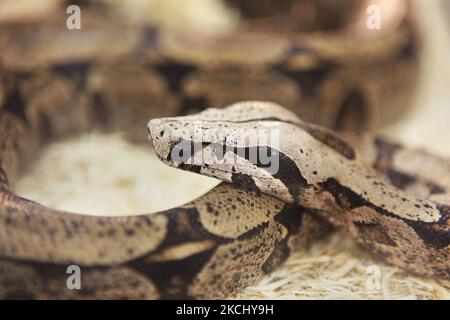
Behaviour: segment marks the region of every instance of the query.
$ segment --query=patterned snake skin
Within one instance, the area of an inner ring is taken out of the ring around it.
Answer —
[[[97,217],[59,212],[14,194],[14,181],[45,144],[52,140],[96,128],[125,131],[133,142],[146,142],[145,126],[148,119],[189,114],[211,107],[225,106],[241,100],[267,100],[281,104],[305,120],[331,128],[348,135],[358,135],[395,120],[404,113],[415,86],[418,72],[418,39],[411,9],[406,1],[392,1],[391,18],[382,30],[368,31],[365,26],[367,4],[363,1],[302,1],[264,1],[256,7],[252,1],[228,1],[243,12],[243,24],[232,33],[212,36],[199,32],[177,31],[124,17],[98,2],[82,2],[82,30],[68,30],[65,26],[65,6],[43,17],[0,21],[0,298],[221,298],[230,296],[251,285],[286,259],[292,251],[307,244],[331,228],[315,210],[247,188],[224,183],[186,205],[161,212],[129,217]],[[377,172],[404,190],[412,185],[407,166],[395,167],[393,147],[376,148],[378,161],[372,163]],[[73,263],[82,268],[82,290],[68,290],[66,268]],[[303,20],[298,19],[298,8],[315,9]],[[417,271],[429,274],[438,267]],[[398,264],[394,256],[389,261]]]

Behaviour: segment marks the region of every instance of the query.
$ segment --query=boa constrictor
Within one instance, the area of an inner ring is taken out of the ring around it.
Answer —
[[[288,23],[278,30],[279,22],[297,22],[297,16],[279,14],[274,18],[254,18],[233,34],[213,37],[198,33],[176,32],[122,18],[94,5],[83,9],[82,31],[65,29],[65,15],[56,14],[36,19],[0,22],[0,298],[210,298],[227,297],[252,284],[283,261],[294,249],[304,245],[329,229],[329,225],[318,217],[336,210],[331,222],[350,226],[353,234],[368,234],[360,238],[394,263],[418,267],[417,273],[448,275],[445,257],[446,230],[443,221],[446,207],[427,202],[420,203],[431,207],[429,215],[413,208],[413,217],[397,215],[395,200],[383,204],[376,193],[362,197],[359,192],[379,190],[379,186],[365,189],[358,164],[339,158],[339,153],[311,140],[330,160],[343,160],[342,170],[353,168],[361,180],[343,182],[319,162],[311,162],[317,169],[317,177],[309,175],[291,152],[285,152],[286,157],[293,157],[285,174],[297,173],[284,190],[277,179],[266,181],[282,188],[275,196],[235,185],[222,184],[189,204],[157,213],[127,217],[96,217],[64,213],[23,198],[13,192],[14,181],[45,143],[53,139],[97,127],[109,130],[126,130],[134,141],[145,141],[143,119],[192,113],[206,107],[223,106],[244,99],[272,100],[286,106],[304,119],[347,133],[359,133],[400,116],[405,109],[417,75],[417,37],[412,16],[400,0],[382,31],[368,32],[358,24],[366,15],[364,1],[349,1],[344,4],[362,4],[362,9],[346,11],[345,25],[327,25],[328,31],[319,31]],[[380,142],[374,167],[395,185],[402,188],[425,189],[433,193],[446,189],[428,176],[416,177],[413,161],[396,168],[399,147]],[[380,227],[388,219],[397,222],[409,236],[411,252],[404,254],[405,242]],[[82,290],[69,290],[66,285],[67,265],[80,265],[82,272]],[[355,219],[343,224],[340,212],[353,212]],[[340,142],[337,148],[349,155],[351,148]],[[321,141],[328,138],[318,129],[314,136]],[[427,155],[421,155],[433,163],[446,163]],[[323,3],[319,1],[302,0],[297,3]],[[320,195],[314,203],[309,193]],[[390,241],[399,242],[399,247],[389,246]],[[430,257],[424,257],[425,249],[430,250]],[[386,187],[395,196],[400,192]]]
[[[450,200],[449,187],[450,161],[429,156],[419,151],[406,150],[378,139],[364,146],[367,159],[363,162],[354,149],[335,133],[321,127],[303,122],[294,114],[273,103],[255,102],[243,102],[231,106],[223,110],[209,109],[197,115],[171,118],[155,119],[149,122],[150,137],[156,153],[162,161],[172,166],[210,176],[273,196],[287,203],[293,203],[323,217],[336,226],[345,226],[352,235],[367,248],[381,255],[391,263],[417,273],[450,278]],[[403,156],[404,161],[411,162],[409,169],[425,172],[411,179],[412,170],[408,177],[415,183],[420,183],[422,189],[415,189],[398,176],[405,176],[406,164],[397,169],[393,164],[398,152],[408,152],[408,157]],[[280,161],[274,171],[266,160],[262,161],[261,154],[267,154],[270,159]],[[266,133],[274,130],[278,132],[276,138],[261,140],[261,130]],[[387,177],[381,174],[383,164],[389,163]]]

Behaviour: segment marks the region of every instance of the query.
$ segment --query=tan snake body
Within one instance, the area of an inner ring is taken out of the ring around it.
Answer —
[[[2,188],[0,194],[0,298],[216,298],[229,296],[252,284],[287,258],[292,251],[327,231],[329,227],[317,213],[322,210],[301,208],[271,196],[234,185],[222,184],[203,196],[184,206],[162,212],[132,217],[91,217],[59,212],[17,196],[11,191],[16,177],[44,144],[53,138],[88,130],[95,126],[108,130],[125,130],[134,141],[145,141],[145,122],[150,118],[190,113],[214,106],[224,106],[243,99],[271,100],[280,103],[305,119],[347,133],[361,132],[398,117],[406,107],[417,75],[417,38],[410,12],[405,12],[385,31],[375,36],[365,34],[355,37],[357,28],[351,24],[337,31],[322,32],[258,33],[248,30],[217,38],[167,30],[114,17],[92,8],[83,11],[83,30],[77,33],[64,28],[64,16],[56,15],[37,21],[4,23],[0,29],[0,151]],[[378,172],[402,189],[446,190],[447,185],[440,185],[430,172],[417,177],[415,164],[396,166],[395,156],[407,151],[380,142],[371,155],[379,160],[371,162]],[[77,263],[82,269],[82,290],[69,290],[66,286],[66,266]],[[448,260],[433,256],[434,265],[416,272],[448,276]],[[447,173],[446,161],[418,152],[415,157],[431,159]],[[449,232],[442,222],[436,234],[443,237],[439,245],[445,244]],[[392,256],[390,262],[405,265],[405,256]],[[264,26],[272,25],[263,19]]]

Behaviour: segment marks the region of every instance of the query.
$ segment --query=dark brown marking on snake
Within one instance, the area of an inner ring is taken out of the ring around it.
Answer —
[[[278,170],[274,173],[268,172],[275,178],[280,180],[288,189],[291,194],[295,197],[299,195],[299,190],[300,186],[309,186],[306,180],[302,175],[298,167],[293,160],[283,153],[269,146],[259,146],[243,148],[232,146],[227,147],[225,144],[215,143],[216,156],[223,156],[226,150],[230,150],[238,156],[243,158],[260,168],[266,169],[270,167],[270,163],[262,163],[259,156],[262,152],[266,153],[267,157],[278,157],[279,163]],[[173,144],[167,160],[174,163],[178,163],[178,167],[182,169],[199,173],[202,167],[200,166],[184,163],[191,158],[195,149],[193,142],[188,141],[184,142],[190,145],[191,154],[187,155],[181,154],[182,162],[172,158],[174,148],[178,148],[183,151],[183,141]],[[252,177],[245,174],[237,173],[232,173],[232,182],[253,190],[260,191]],[[255,159],[251,159],[251,155],[257,155]],[[202,147],[207,146],[211,144],[202,144]]]
[[[291,11],[295,5],[295,1],[290,0],[286,1],[279,1],[275,2],[269,1],[260,1],[257,6],[253,1],[243,0],[225,0],[224,3],[228,6],[232,7],[234,10],[238,10],[244,19],[252,20],[253,19],[264,18],[268,18],[273,16],[282,15]]]
[[[330,131],[326,129],[317,127],[310,127],[306,126],[301,129],[307,130],[309,134],[326,145],[334,150],[349,160],[353,160],[356,159],[356,152],[354,148],[353,148],[337,134]]]
[[[432,224],[419,221],[406,221],[406,223],[412,227],[425,243],[431,247],[442,249],[450,245],[450,207],[446,205],[440,204],[436,206],[441,215],[441,217],[438,222]]]
[[[288,232],[293,234],[297,232],[301,227],[301,223],[294,223],[292,222],[297,220],[301,221],[301,219],[298,219],[303,216],[304,212],[306,209],[295,205],[287,204],[286,204],[283,209],[280,213],[276,215],[275,220],[285,226],[288,230]]]
[[[10,92],[6,96],[4,102],[4,106],[2,112],[8,112],[16,116],[20,119],[25,123],[29,123],[25,112],[26,108],[26,103],[24,98],[20,90],[19,90],[17,82],[15,82]]]
[[[295,44],[289,47],[285,55],[287,56],[285,57],[290,57],[295,55],[304,54],[311,54],[311,55],[315,53],[315,51],[314,49],[310,47],[304,46],[298,43],[295,43]],[[283,66],[277,66],[280,68],[285,67]],[[282,69],[283,71],[284,73],[284,69]]]
[[[281,241],[277,243],[274,249],[271,254],[263,264],[261,268],[262,268],[263,272],[267,274],[271,272],[278,266],[288,258],[291,252],[287,244],[287,238],[286,238]]]
[[[279,122],[292,125],[308,131],[312,136],[325,144],[339,153],[345,157],[350,160],[354,160],[356,157],[356,151],[345,141],[338,135],[326,129],[317,127],[303,126],[299,123],[293,122],[295,121],[284,120],[277,117],[265,117],[263,118],[256,118],[244,120],[236,120],[232,121],[228,120],[207,120],[210,122],[232,123],[237,124],[241,123],[264,122]]]
[[[338,132],[349,132],[361,133],[368,127],[369,117],[367,113],[366,106],[367,102],[365,101],[364,97],[360,92],[355,89],[350,91],[340,107],[334,124],[332,128]]]
[[[365,239],[370,239],[370,241],[381,243],[390,246],[397,246],[395,242],[391,238],[386,230],[380,224],[376,223],[370,223],[354,222],[354,224],[357,228],[360,235],[360,238]]]
[[[40,124],[39,131],[41,137],[46,140],[51,138],[53,136],[52,123],[50,117],[49,119],[49,115],[42,112],[41,111],[38,115]]]
[[[433,185],[429,184],[430,190],[430,195],[442,194],[446,193],[446,190],[442,187],[435,185]]]
[[[313,137],[339,153],[340,154],[349,160],[353,160],[356,159],[356,153],[355,149],[348,144],[345,140],[337,134],[327,129],[321,127],[313,126],[304,126],[299,123],[293,122],[295,121],[284,120],[277,117],[266,117],[262,118],[256,118],[244,120],[236,120],[232,121],[228,120],[208,120],[208,122],[232,123],[237,124],[241,123],[264,122],[279,122],[295,126],[302,129],[307,131]],[[249,154],[248,150],[245,151],[246,156],[245,159],[249,160],[247,155]],[[226,148],[225,144],[222,149],[224,155]],[[264,167],[262,164],[258,163],[258,167]],[[233,147],[235,151],[233,152],[237,153],[237,148]],[[268,150],[269,155],[273,150]],[[220,143],[215,143],[216,146]]]
[[[243,123],[262,122],[280,122],[293,125],[298,126],[295,122],[287,120],[284,120],[280,118],[273,116],[272,117],[252,118],[253,119],[239,120],[208,120],[208,122],[227,123],[241,124]]]
[[[245,240],[250,239],[256,237],[258,237],[259,234],[261,234],[263,229],[267,229],[269,226],[269,222],[264,222],[259,225],[249,230],[242,234],[237,237],[238,240]]]
[[[404,189],[413,184],[417,182],[417,178],[408,174],[401,172],[391,169],[393,170],[388,170],[387,175],[386,175],[390,183],[396,187],[400,189]],[[430,195],[441,194],[445,193],[447,191],[442,187],[437,185],[432,182],[427,181],[423,181],[424,184],[429,190]]]
[[[167,212],[168,221],[167,230],[168,235],[155,251],[151,253],[150,257],[157,255],[168,248],[187,243],[208,240],[214,241],[214,247],[181,259],[177,259],[169,261],[154,261],[150,263],[146,262],[147,256],[133,260],[126,264],[148,278],[158,287],[159,291],[164,299],[185,298],[191,298],[186,291],[188,286],[210,258],[214,252],[217,245],[223,244],[233,241],[230,239],[222,238],[207,231],[202,225],[196,208],[175,208]],[[179,270],[183,270],[182,274]]]
[[[416,232],[423,240],[424,242],[432,247],[440,249],[450,245],[450,231],[448,226],[449,224],[450,210],[448,206],[441,205],[437,206],[441,214],[441,219],[437,222],[431,223],[427,223],[420,221],[414,221],[406,219],[402,219],[383,208],[381,208],[365,200],[349,189],[341,185],[334,178],[329,179],[323,184],[325,189],[331,192],[335,198],[337,203],[345,210],[350,210],[357,207],[365,206],[373,209],[382,215],[401,220],[413,228]],[[344,203],[340,200],[343,196],[349,200]],[[379,235],[382,233],[376,233]]]
[[[10,262],[16,264],[19,268],[13,270],[20,270],[20,267],[26,267],[33,271],[35,281],[30,283],[26,282],[21,286],[20,290],[15,290],[12,295],[8,295],[8,299],[37,299],[42,298],[41,294],[45,291],[45,296],[51,299],[59,297],[69,297],[81,299],[91,296],[96,292],[83,285],[81,290],[69,290],[66,283],[68,275],[66,271],[68,266],[74,264],[73,262],[62,263],[52,262],[53,263],[35,261],[31,262],[19,259],[12,259],[1,257],[0,262]],[[102,266],[97,266],[93,267],[89,266],[82,266],[82,276],[92,272],[96,272],[104,274],[113,269],[116,267]],[[49,283],[58,283],[61,285],[55,286],[50,286]],[[20,276],[19,271],[16,276]],[[5,299],[3,295],[1,299]]]
[[[3,168],[0,165],[0,191],[3,191],[3,187],[4,187],[9,185],[9,181],[7,176]]]
[[[279,170],[272,176],[275,178],[280,180],[288,189],[290,193],[295,199],[300,193],[300,188],[307,187],[309,186],[306,179],[302,175],[297,165],[293,160],[283,153],[276,151],[279,155]]]
[[[216,247],[215,247],[180,260],[159,262],[148,264],[142,263],[140,259],[128,263],[133,269],[138,271],[153,281],[160,291],[164,299],[183,298],[192,299],[185,290],[199,272],[215,252]],[[205,236],[200,239],[198,238],[199,232],[193,234],[189,234],[189,238],[181,238],[173,243],[168,241],[168,236],[160,248],[166,248],[172,245],[181,244],[191,241],[206,239],[213,240],[218,244],[224,244],[233,241],[232,239],[225,239],[209,234],[205,229]],[[265,222],[241,235],[235,240],[244,241],[256,237],[261,233],[263,229],[268,228],[268,222]],[[188,231],[195,227],[197,231],[199,226],[191,225],[189,229],[187,226],[179,226],[180,222],[170,220],[168,229],[170,234],[176,235],[182,233],[182,229]],[[198,219],[198,212],[194,209],[188,209],[186,212],[190,220]],[[241,256],[232,251],[233,259],[237,259]],[[174,219],[179,219],[179,215],[174,215]],[[253,249],[256,252],[260,249],[257,247]],[[183,270],[183,274],[180,275],[179,269]],[[231,292],[236,291],[231,288]],[[218,274],[217,279],[220,279]],[[212,281],[215,281],[213,276]],[[155,253],[157,255],[158,249]],[[233,284],[227,284],[232,286]]]
[[[256,163],[250,159],[250,155],[253,154],[260,155],[260,148],[264,148],[267,155],[278,157],[279,164],[278,165],[278,169],[275,173],[267,172],[275,178],[281,181],[288,189],[290,193],[295,199],[300,193],[300,188],[308,186],[306,179],[302,175],[298,167],[294,161],[286,155],[272,147],[264,146],[257,146],[253,147],[241,148],[235,147],[231,150],[238,156],[245,155],[245,159],[252,162],[255,165],[260,168],[266,169],[271,165],[269,164],[262,163],[260,157],[256,157]]]
[[[194,152],[202,150],[203,144],[199,143],[198,145],[193,142],[184,140],[179,142],[173,142],[166,160],[172,163],[176,163],[180,169],[196,173],[200,173],[201,169],[201,166],[187,163],[186,162],[194,157]],[[159,132],[160,137],[163,137],[164,131]],[[174,154],[178,155],[178,158],[173,158]],[[189,150],[189,153],[185,152]]]
[[[374,141],[374,145],[376,149],[377,158],[373,166],[376,170],[380,170],[382,172],[387,172],[390,167],[394,155],[400,148],[401,150],[401,145],[396,143],[392,143],[378,137]]]
[[[212,107],[212,105],[208,100],[207,98],[203,97],[186,97],[182,96],[182,100],[181,104],[182,106],[180,111],[180,115],[187,115],[203,111],[207,108]]]
[[[130,267],[150,279],[157,287],[162,299],[195,299],[189,296],[187,290],[188,286],[202,269],[204,265],[208,262],[215,251],[215,247],[206,251],[198,253],[180,260],[158,262],[150,264],[141,263],[139,259],[129,263]],[[183,273],[179,271],[183,269]]]
[[[406,188],[409,185],[415,182],[416,180],[411,176],[404,173],[392,170],[388,170],[387,176],[389,179],[390,183],[399,188],[402,189]]]
[[[171,236],[165,238],[159,246],[154,252],[156,254],[160,253],[162,248],[166,248],[185,243],[206,240],[212,240],[216,243],[225,243],[229,241],[229,239],[212,234],[204,228],[200,220],[198,212],[196,208],[175,208],[169,210],[167,214],[168,219],[167,231]],[[196,230],[195,234],[192,230]]]
[[[141,39],[139,42],[139,46],[137,50],[137,54],[138,56],[145,55],[146,51],[150,49],[150,50],[155,49],[157,45],[159,40],[159,33],[158,28],[151,26],[144,26],[141,32]]]
[[[412,27],[411,29],[408,29],[408,40],[402,49],[399,55],[405,60],[414,61],[419,57],[419,52],[421,52],[421,45],[419,39],[417,39],[417,32],[416,28]],[[406,22],[412,25],[410,21]]]
[[[109,108],[107,103],[106,103],[104,98],[99,92],[95,92],[93,95],[92,99],[93,101],[91,109],[92,109],[92,117],[94,118],[95,122],[99,127],[103,127],[107,126],[108,122],[108,112]]]
[[[320,68],[309,70],[296,71],[288,70],[283,67],[276,69],[295,81],[300,89],[302,95],[306,97],[311,96],[316,94],[321,82],[325,80],[329,74],[333,72],[334,68],[330,65],[327,65]]]
[[[231,179],[234,184],[242,186],[249,189],[258,192],[256,193],[261,193],[261,191],[257,186],[255,182],[251,176],[245,174],[239,173],[232,173],[232,175]]]
[[[335,178],[330,178],[325,181],[319,184],[323,189],[329,191],[333,196],[340,207],[345,210],[351,210],[360,207],[368,207],[376,211],[380,214],[386,216],[395,218],[400,219],[399,217],[392,213],[382,207],[377,206],[364,199],[364,198],[357,194],[355,192],[339,183]]]
[[[388,179],[391,184],[398,188],[403,189],[417,182],[417,178],[411,175],[392,168],[392,163],[394,160],[394,155],[403,148],[404,148],[401,144],[388,141],[388,140],[378,137],[374,140],[374,144],[376,149],[377,158],[373,166],[377,171],[383,172]],[[430,195],[439,194],[445,193],[447,191],[444,188],[430,181],[422,181],[427,187],[430,191]]]
[[[195,70],[195,67],[191,65],[183,64],[172,62],[168,63],[162,64],[156,66],[152,66],[152,68],[156,69],[162,77],[164,77],[169,85],[169,88],[174,92],[179,92],[181,85],[181,83],[186,76]]]
[[[201,166],[189,164],[181,163],[179,166],[179,168],[183,170],[192,172],[200,174],[202,166],[201,168]]]
[[[77,89],[79,93],[86,88],[86,84],[87,78],[92,66],[92,64],[88,62],[81,62],[77,63],[56,64],[52,66],[52,70],[66,78],[73,80],[76,84]]]
[[[296,205],[286,204],[280,213],[275,216],[274,220],[281,224],[288,230],[288,234],[296,234],[300,231],[303,226],[303,218],[305,214],[313,214],[308,209],[301,207]],[[286,237],[279,242],[274,249],[270,256],[263,265],[262,269],[265,273],[269,273],[273,271],[275,267],[283,262],[288,258],[291,253],[291,249],[288,244],[289,237]],[[323,234],[325,234],[331,230],[331,225],[324,223],[321,226],[322,229],[321,234],[317,234],[318,238]],[[308,213],[305,211],[309,211]]]

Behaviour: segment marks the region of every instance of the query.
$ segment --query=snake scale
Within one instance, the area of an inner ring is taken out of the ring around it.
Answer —
[[[4,299],[25,298],[41,299],[176,298],[225,298],[251,285],[286,259],[294,249],[304,246],[331,229],[331,224],[346,226],[351,234],[371,251],[381,254],[387,261],[419,274],[449,277],[449,209],[445,194],[449,187],[450,167],[446,160],[379,139],[357,151],[332,132],[301,121],[296,117],[336,130],[351,139],[399,117],[405,111],[417,78],[419,42],[411,9],[406,1],[394,1],[391,18],[382,31],[370,33],[359,25],[366,16],[364,1],[333,2],[302,0],[273,2],[229,1],[242,10],[245,18],[241,28],[230,34],[217,36],[172,30],[122,17],[96,3],[82,2],[83,26],[81,31],[66,30],[64,14],[0,22],[0,297]],[[107,131],[124,130],[134,142],[145,142],[145,118],[169,117],[150,122],[152,141],[157,155],[170,165],[181,166],[166,157],[165,151],[174,146],[158,136],[162,128],[172,136],[194,143],[192,136],[179,128],[190,125],[189,119],[200,120],[211,128],[226,124],[231,139],[235,128],[275,126],[282,132],[280,175],[269,176],[260,168],[253,172],[245,162],[233,172],[210,170],[208,162],[181,167],[221,178],[235,184],[223,183],[186,205],[156,213],[124,217],[99,217],[60,212],[23,198],[13,192],[14,181],[45,144],[54,139],[99,127]],[[72,263],[82,268],[82,290],[68,290],[66,269]],[[239,100],[271,100],[291,110],[282,109],[277,105],[257,102],[238,104],[221,111],[214,109],[186,118],[174,117],[194,113],[210,107],[227,106]],[[317,17],[302,25],[291,7],[319,9]],[[347,8],[338,16],[335,8],[343,5]]]

